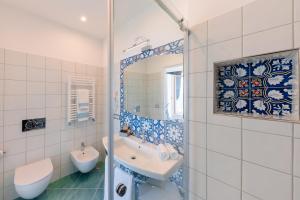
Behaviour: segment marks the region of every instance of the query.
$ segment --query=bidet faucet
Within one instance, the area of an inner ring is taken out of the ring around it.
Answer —
[[[81,151],[84,151],[86,146],[84,142],[81,142]]]

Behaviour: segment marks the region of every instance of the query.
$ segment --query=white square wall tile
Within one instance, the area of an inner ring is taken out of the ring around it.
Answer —
[[[251,195],[244,192],[242,194],[242,200],[260,200],[255,197]]]
[[[41,82],[45,81],[45,69],[41,68],[33,67],[28,67],[27,70],[28,71],[27,76],[27,80],[30,81]]]
[[[294,175],[300,177],[300,139],[295,139],[294,142]]]
[[[45,157],[53,157],[59,155],[60,155],[60,144],[55,144],[57,145],[47,146],[45,148]]]
[[[46,68],[46,69],[59,70],[61,69],[61,61],[57,59],[53,58],[46,58],[45,62]]]
[[[196,49],[189,52],[189,73],[203,72],[207,71],[207,47],[202,47],[197,49]]]
[[[190,192],[191,192],[204,199],[206,199],[206,176],[203,174],[192,169],[190,169],[189,172],[189,188]]]
[[[47,68],[46,73],[46,82],[54,82],[58,83],[56,82],[61,82],[61,71],[59,70],[48,70]]]
[[[47,108],[50,107],[48,108],[53,107],[60,107],[61,105],[61,95],[46,95],[46,106]]]
[[[207,44],[207,22],[205,22],[198,25],[192,27],[191,30],[189,41],[189,49],[193,49],[208,45]]]
[[[300,48],[300,22],[298,22],[294,24],[294,32],[295,30],[294,35],[294,47],[296,48]]]
[[[207,151],[207,173],[209,176],[219,180],[237,188],[241,188],[241,160],[240,160],[230,157],[217,153],[211,151]]]
[[[60,143],[60,132],[52,132],[54,133],[46,134],[45,137],[45,145],[48,146],[52,146]]]
[[[207,120],[209,123],[226,126],[230,127],[241,128],[241,118],[237,117],[234,117],[221,114],[214,114],[213,107],[213,98],[208,98],[207,101]]]
[[[269,133],[274,134],[288,136],[292,136],[293,126],[293,125],[294,124],[290,123],[275,121],[264,120],[256,119],[250,119],[244,118],[243,121],[243,129],[248,130],[256,131],[265,133]]]
[[[26,67],[22,66],[6,65],[5,66],[5,79],[10,80],[19,80],[26,81],[27,77],[26,79]]]
[[[4,126],[4,141],[8,141],[12,140],[25,138],[26,134],[22,132],[22,125],[20,124],[18,125],[16,125]]]
[[[7,156],[16,155],[14,154],[22,153],[26,151],[26,140],[24,137],[23,139],[19,139],[8,141],[7,140],[4,144],[4,148],[6,152]]]
[[[5,70],[4,64],[1,64],[0,62],[0,77],[1,81],[3,78],[4,80],[5,74],[4,68]]]
[[[41,68],[45,68],[45,57],[36,55],[28,55],[27,60],[27,66]]]
[[[59,107],[54,107],[52,108],[46,108],[46,118],[49,120],[53,120],[62,118],[61,117],[61,108]]]
[[[193,121],[202,122],[206,122],[206,98],[189,98],[189,110],[190,108],[189,115],[189,120]]]
[[[22,110],[26,109],[26,95],[21,95],[23,96],[4,96],[4,110]]]
[[[214,96],[214,85],[215,87],[214,80],[214,73],[210,71],[211,72],[207,72],[207,91],[206,89],[207,93],[207,97],[213,98]]]
[[[207,147],[210,151],[211,150],[231,156],[241,159],[241,129],[233,128],[222,126],[208,124],[207,129]]]
[[[27,57],[25,53],[17,52],[18,51],[6,50],[5,48],[5,64],[11,65],[26,66],[27,62]]]
[[[31,151],[27,151],[26,154],[27,159],[26,159],[28,164],[30,163],[44,159],[44,148],[39,148],[41,149],[36,149]]]
[[[276,27],[287,24],[292,23],[293,17],[293,0],[259,0],[251,3],[245,6],[243,10],[243,16],[244,34],[248,34],[268,29],[274,27]]]
[[[291,176],[286,174],[256,165],[245,162],[243,162],[243,190],[248,193],[252,194],[260,199],[280,200],[287,199],[292,199],[291,190],[292,184],[291,180]]]
[[[299,138],[300,140],[300,124],[294,124],[294,136],[295,138]]]
[[[222,15],[214,18],[208,21],[208,44],[210,44],[235,38],[240,37],[241,37],[242,33],[242,10],[243,9],[239,8]]]
[[[25,153],[23,153],[19,154],[10,156],[6,156],[4,159],[4,171],[14,170],[17,167],[21,166],[25,164]]]
[[[45,95],[27,95],[27,108],[30,109],[41,109],[45,107]]]
[[[61,94],[61,83],[46,83],[46,94]]]
[[[10,125],[20,125],[22,121],[22,120],[26,118],[26,111],[25,109],[23,110],[14,110],[4,111],[4,124],[5,126]]]
[[[294,9],[295,17],[295,21],[300,21],[300,0],[294,0]]]
[[[0,48],[0,63],[3,64],[5,59],[4,58],[4,49],[2,48]]]
[[[287,25],[257,33],[245,36],[244,38],[243,47],[243,51],[244,55],[242,56],[250,56],[268,53],[279,51],[281,51],[294,48],[293,47],[293,40],[292,35],[293,37],[292,30],[293,32],[292,25]]]
[[[192,97],[206,97],[206,82],[207,74],[205,71],[204,73],[200,73],[190,74],[189,77],[189,96]]]
[[[4,119],[3,115],[3,111],[1,109],[0,112],[0,126],[4,126],[4,122],[3,119]]]
[[[45,115],[45,109],[43,108],[41,109],[27,109],[27,118],[31,119],[38,118],[43,118]]]
[[[70,153],[73,149],[73,141],[68,141],[66,142],[62,142],[61,145],[61,153]],[[86,141],[82,141],[80,142],[84,142]]]
[[[204,123],[198,122],[194,122],[190,121],[189,124],[189,142],[190,144],[202,147],[206,147],[206,124]]]
[[[288,137],[268,134],[264,134],[257,132],[243,131],[243,159],[252,162],[257,163],[260,165],[274,169],[288,173],[291,173],[292,163],[292,138]]]
[[[296,200],[300,199],[300,178],[296,177],[294,177],[294,200]]]
[[[223,183],[220,182],[208,177],[207,184],[207,195],[209,198],[209,200],[220,200],[224,199],[229,200],[240,200],[240,191]]]
[[[228,60],[242,57],[242,39],[240,38],[236,38],[238,39],[235,39],[212,45],[208,46],[208,71],[213,71],[213,66],[215,62],[219,62]]]
[[[5,80],[4,85],[5,85],[4,90],[5,95],[26,95],[26,81],[9,80]]]
[[[27,149],[29,150],[33,150],[38,149],[43,147],[45,142],[45,136],[43,135],[39,135],[37,136],[28,137],[27,140]]]
[[[198,171],[203,172],[201,173],[206,173],[206,149],[192,145],[189,145],[189,167]]]
[[[42,94],[45,94],[45,82],[27,82],[27,93],[30,94],[37,94],[35,95],[40,94],[38,95]]]

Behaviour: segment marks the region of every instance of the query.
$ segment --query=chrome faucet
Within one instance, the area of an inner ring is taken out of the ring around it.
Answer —
[[[81,151],[84,151],[86,146],[84,142],[81,142]]]

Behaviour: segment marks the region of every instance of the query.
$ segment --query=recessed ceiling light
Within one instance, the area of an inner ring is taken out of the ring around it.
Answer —
[[[86,22],[87,20],[88,19],[84,16],[81,16],[80,19],[82,22]]]

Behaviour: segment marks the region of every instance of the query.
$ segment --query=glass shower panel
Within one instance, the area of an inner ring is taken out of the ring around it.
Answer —
[[[115,0],[114,11],[115,16],[114,23],[114,80],[113,93],[115,97],[114,106],[114,115],[118,117],[114,140],[114,197],[122,197],[126,199],[138,199],[142,200],[153,199],[183,199],[185,179],[184,172],[184,150],[185,138],[183,113],[184,91],[184,64],[183,60],[184,54],[184,33],[179,26],[154,0],[130,0],[126,1],[120,0]]]

